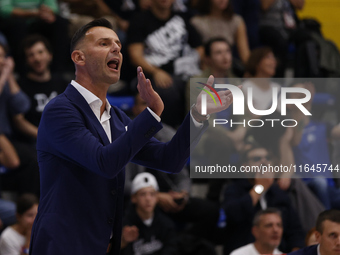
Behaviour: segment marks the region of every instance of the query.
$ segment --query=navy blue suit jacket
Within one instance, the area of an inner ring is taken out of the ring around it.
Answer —
[[[53,99],[45,108],[38,131],[37,147],[41,184],[41,198],[37,216],[33,225],[30,250],[30,255],[104,255],[108,246],[111,232],[113,233],[112,249],[110,254],[119,254],[120,249],[123,209],[123,198],[125,174],[124,167],[129,161],[149,167],[172,173],[180,172],[187,160],[190,152],[190,144],[195,145],[206,126],[200,130],[196,128],[190,130],[191,117],[187,115],[182,125],[172,140],[168,143],[161,143],[152,136],[163,127],[146,109],[132,121],[118,108],[112,107],[110,120],[112,139],[110,143],[104,130],[84,98],[73,86],[69,85],[64,93]]]
[[[288,255],[317,255],[317,246],[319,245],[312,245],[314,246],[309,246],[304,248],[297,251],[292,252],[287,254]]]

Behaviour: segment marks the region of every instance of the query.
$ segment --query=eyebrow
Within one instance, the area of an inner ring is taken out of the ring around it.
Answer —
[[[109,41],[113,40],[113,38],[100,38],[96,41],[102,41],[100,40]],[[122,45],[119,39],[113,41],[118,44],[120,47]]]

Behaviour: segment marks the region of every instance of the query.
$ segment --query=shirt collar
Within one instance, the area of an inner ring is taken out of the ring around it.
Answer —
[[[318,244],[317,249],[317,255],[321,255],[320,250],[320,244]]]
[[[74,80],[72,80],[71,83],[84,98],[90,106],[93,102],[99,100],[100,104],[99,107],[101,107],[102,103],[102,101],[95,95],[90,91],[78,83]],[[106,110],[109,114],[110,112],[111,106],[107,99],[106,100]]]

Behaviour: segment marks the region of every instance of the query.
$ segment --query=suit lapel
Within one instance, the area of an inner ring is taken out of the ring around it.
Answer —
[[[96,136],[101,139],[103,145],[107,145],[111,143],[110,142],[101,124],[95,115],[87,102],[83,96],[78,92],[76,88],[73,87],[73,85],[69,84],[64,93],[65,93],[66,97],[75,105],[85,118],[90,120],[89,121],[90,125],[96,130],[97,134]],[[112,120],[112,116],[111,118],[110,122]]]

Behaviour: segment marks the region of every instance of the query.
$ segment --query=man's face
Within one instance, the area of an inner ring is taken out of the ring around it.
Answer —
[[[256,148],[258,149],[251,150],[248,154],[248,160],[247,164],[250,166],[256,166],[272,164],[271,159],[267,150],[263,148]]]
[[[103,83],[111,85],[115,83],[119,80],[122,63],[121,43],[116,33],[112,30],[108,28],[104,27],[93,27],[86,32],[85,39],[80,44],[79,49],[84,53],[85,59],[85,67],[87,71],[92,78],[95,83]]]
[[[157,191],[152,187],[141,188],[136,194],[135,193],[132,197],[132,202],[136,204],[136,207],[140,210],[144,212],[151,213],[153,212],[157,202]]]
[[[26,60],[29,67],[31,71],[39,75],[40,73],[40,75],[48,71],[50,62],[52,61],[52,54],[48,51],[43,42],[37,42],[31,47],[25,50]]]
[[[4,48],[0,46],[0,73],[1,73],[5,63],[6,58],[6,54],[4,49],[2,49]]]
[[[320,253],[323,255],[340,255],[340,224],[338,223],[327,220],[325,220],[322,224],[323,233],[316,232],[316,236],[317,240],[320,244]]]
[[[278,247],[281,241],[282,233],[283,233],[282,220],[280,216],[278,214],[274,213],[269,213],[271,214],[265,214],[260,217],[260,221],[258,225],[253,227],[253,234],[257,242],[266,247],[273,249],[273,250]]]
[[[222,41],[218,41],[211,44],[211,52],[209,60],[210,60],[210,64],[213,68],[223,72],[229,70],[232,64],[232,56],[230,48],[228,44]]]

